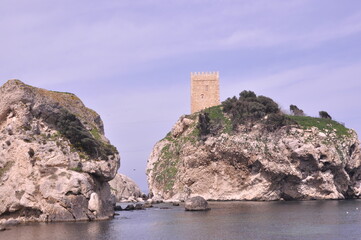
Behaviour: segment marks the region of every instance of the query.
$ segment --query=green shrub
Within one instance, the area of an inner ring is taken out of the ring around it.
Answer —
[[[244,91],[239,94],[238,100],[236,97],[229,98],[222,103],[223,111],[231,117],[233,128],[234,130],[237,129],[238,125],[246,123],[252,123],[260,121],[267,115],[272,114],[277,114],[281,115],[278,104],[276,103],[270,98],[263,96],[257,96],[254,92],[250,91]]]
[[[320,111],[319,114],[320,118],[327,119],[331,119],[332,121],[332,117],[325,111]]]
[[[44,113],[42,116],[48,123],[53,125],[58,131],[61,135],[68,139],[73,146],[79,151],[84,152],[93,158],[99,158],[107,160],[107,156],[116,153],[118,153],[115,147],[109,144],[102,141],[100,137],[99,132],[93,129],[92,132],[89,132],[77,117],[73,114],[64,109],[60,109],[59,112],[52,112],[49,114]]]
[[[296,116],[305,116],[305,115],[302,109],[299,109],[296,105],[292,105],[292,103],[290,106],[290,110],[293,115]]]
[[[207,112],[203,112],[199,114],[199,118],[197,127],[200,131],[200,137],[202,138],[210,133],[210,119]],[[206,139],[201,139],[204,140]]]

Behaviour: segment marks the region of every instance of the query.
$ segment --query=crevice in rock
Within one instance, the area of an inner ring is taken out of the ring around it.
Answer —
[[[32,217],[39,218],[40,216],[43,212],[40,210],[35,208],[25,207],[21,207],[20,209],[13,212],[6,211],[0,216],[4,219],[8,219],[13,218],[15,219],[21,217],[29,218]]]

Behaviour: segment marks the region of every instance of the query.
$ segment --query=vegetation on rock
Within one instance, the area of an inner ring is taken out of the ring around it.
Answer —
[[[257,96],[253,91],[244,91],[239,94],[239,98],[235,97],[229,98],[223,102],[220,106],[209,108],[199,113],[198,129],[200,130],[200,137],[204,140],[206,135],[212,135],[214,136],[220,133],[229,133],[236,132],[240,125],[253,125],[256,123],[264,124],[267,130],[272,131],[286,125],[295,124],[295,122],[280,111],[278,104],[276,103],[270,98],[263,96]]]
[[[49,124],[53,124],[62,136],[66,137],[75,148],[80,151],[85,153],[91,157],[96,158],[100,158],[106,160],[108,155],[113,155],[114,152],[118,153],[117,152],[116,148],[110,144],[106,143],[101,140],[100,135],[98,131],[94,129],[92,131],[88,131],[78,118],[73,114],[62,108],[58,113],[52,113],[51,117],[46,116],[42,116]]]
[[[328,119],[332,119],[332,117],[325,111],[320,111],[319,114],[320,118]]]
[[[291,113],[295,116],[305,116],[305,115],[302,109],[300,109],[295,105],[290,105],[290,109]]]

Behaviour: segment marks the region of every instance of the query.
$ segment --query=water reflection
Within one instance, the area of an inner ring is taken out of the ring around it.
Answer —
[[[279,240],[286,239],[359,239],[361,232],[360,226],[361,222],[361,200],[351,201],[319,201],[297,202],[214,202],[210,203],[211,211],[203,212],[187,212],[181,207],[173,207],[167,210],[162,210],[158,208],[149,209],[141,211],[123,212],[110,221],[70,223],[32,224],[15,227],[11,230],[0,233],[0,239],[10,240],[15,239],[23,240],[36,239],[42,240],[73,239],[95,239],[99,240],[122,239],[170,239],[174,240],[181,239],[208,239],[249,239],[266,240],[275,239]]]

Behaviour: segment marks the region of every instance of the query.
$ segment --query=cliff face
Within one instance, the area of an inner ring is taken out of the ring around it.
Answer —
[[[117,202],[119,202],[123,200],[127,200],[131,198],[135,199],[141,197],[142,194],[140,189],[136,183],[131,179],[123,174],[116,174],[115,178],[109,182],[111,188],[111,192],[116,198]]]
[[[104,136],[103,123],[97,113],[85,107],[79,98],[72,94],[49,91],[29,86],[18,80],[10,80],[0,88],[0,199],[0,219],[16,219],[22,221],[67,221],[101,219],[105,219],[113,216],[113,207],[114,201],[111,197],[108,181],[114,177],[120,164],[120,159],[117,151]]]
[[[215,134],[207,133],[203,137],[200,121],[204,121],[203,113],[197,113],[187,116],[182,116],[167,136],[156,144],[148,161],[147,171],[149,190],[158,198],[183,200],[193,196],[199,195],[209,200],[294,200],[358,198],[361,193],[360,156],[359,141],[356,133],[331,120],[306,117],[292,117],[294,122],[272,129],[261,122],[250,124],[239,124],[236,131],[231,131],[231,119],[222,110],[222,106],[207,109],[210,121],[221,123]],[[261,120],[266,122],[268,114]]]

